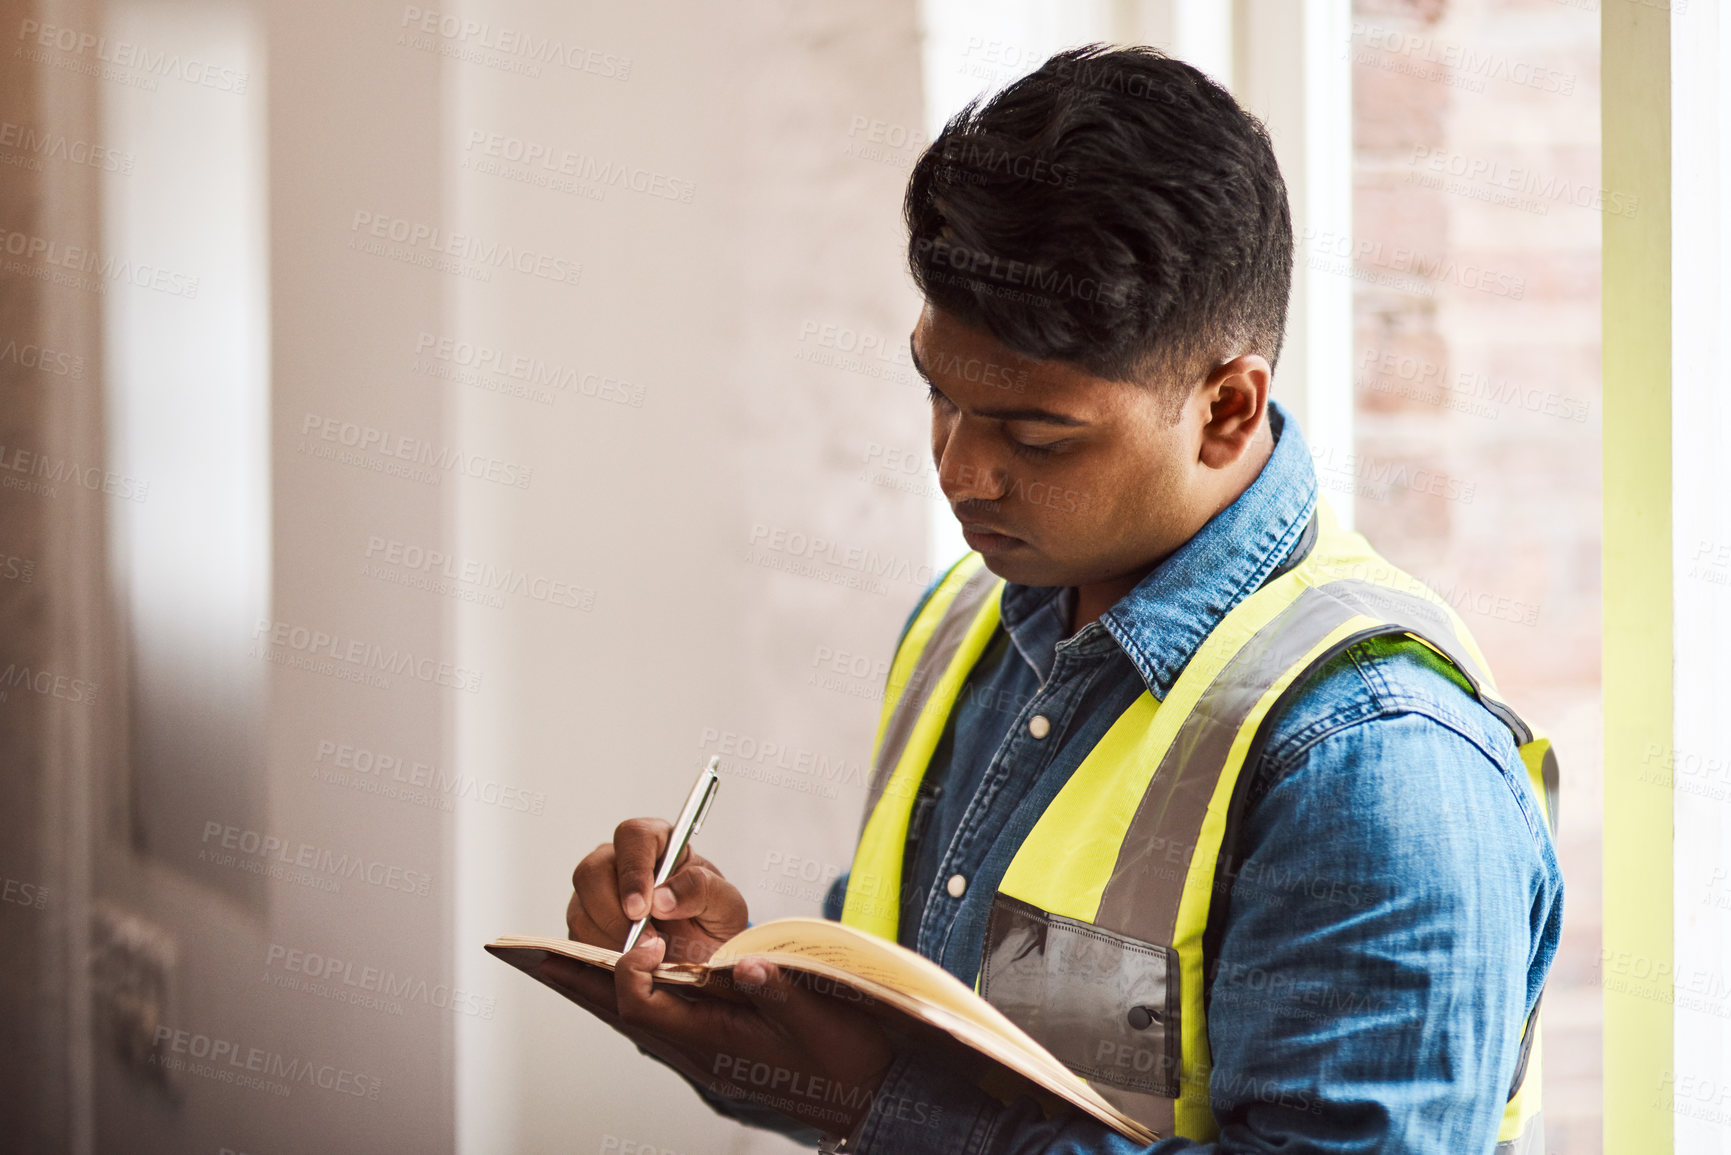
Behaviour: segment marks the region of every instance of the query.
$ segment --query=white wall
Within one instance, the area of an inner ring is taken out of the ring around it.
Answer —
[[[847,868],[860,815],[878,687],[900,624],[924,586],[926,508],[919,497],[883,487],[885,447],[920,449],[926,410],[904,350],[918,303],[904,271],[900,200],[922,119],[912,4],[578,6],[538,2],[473,6],[465,15],[580,42],[632,61],[626,81],[557,69],[535,79],[479,65],[449,64],[443,134],[455,229],[583,261],[576,288],[515,276],[460,282],[446,336],[579,371],[579,384],[546,403],[457,384],[444,389],[452,430],[535,470],[529,489],[467,483],[454,506],[459,556],[593,590],[591,611],[513,596],[501,607],[453,603],[461,659],[487,672],[487,691],[461,702],[455,725],[456,767],[546,796],[544,815],[470,806],[457,811],[455,961],[460,983],[498,997],[497,1019],[457,1023],[460,1148],[467,1151],[601,1150],[608,1137],[678,1152],[781,1150],[786,1145],[718,1121],[672,1076],[593,1020],[479,950],[499,932],[560,933],[573,865],[628,815],[672,815],[707,756],[721,753],[723,784],[699,845],[750,896],[754,918],[817,912],[821,880]],[[688,203],[592,182],[550,189],[477,169],[492,134],[505,137],[668,178],[693,192]],[[622,382],[641,406],[582,395],[589,373]],[[831,542],[810,559],[770,547],[784,534]],[[822,654],[858,655],[866,676],[835,675]],[[888,569],[870,590],[846,588],[869,565]],[[811,576],[770,567],[805,564]]]

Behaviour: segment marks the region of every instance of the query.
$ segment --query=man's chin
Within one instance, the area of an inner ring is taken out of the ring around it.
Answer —
[[[1018,547],[981,554],[986,568],[996,575],[1016,584],[1030,586],[1060,586],[1073,584],[1065,578],[1060,569],[1024,542]]]

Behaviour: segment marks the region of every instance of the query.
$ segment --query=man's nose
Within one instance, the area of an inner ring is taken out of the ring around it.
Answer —
[[[952,504],[970,500],[993,501],[1001,499],[1007,490],[1008,473],[999,460],[996,453],[977,432],[966,430],[966,422],[958,422],[937,452],[935,461],[940,487]]]

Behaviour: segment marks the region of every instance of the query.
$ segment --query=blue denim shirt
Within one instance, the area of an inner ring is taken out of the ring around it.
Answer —
[[[1491,1150],[1517,1060],[1522,1023],[1536,1002],[1559,940],[1563,888],[1553,846],[1510,734],[1444,661],[1414,641],[1374,640],[1329,661],[1277,716],[1253,775],[1224,935],[1210,976],[1211,1099],[1221,1136],[1207,1145],[1176,1138],[1143,1147],[1074,1112],[1047,1117],[1032,1099],[1000,1102],[941,1056],[904,1053],[893,1063],[859,1138],[859,1150],[897,1155],[998,1153],[1367,1152],[1454,1155]],[[1256,482],[1097,621],[1066,638],[1073,590],[1007,585],[1000,630],[972,673],[927,775],[942,788],[924,810],[902,899],[902,941],[971,986],[977,978],[989,905],[1012,856],[1093,743],[1144,688],[1161,701],[1214,624],[1286,562],[1315,508],[1317,484],[1310,453],[1290,415],[1271,405],[1276,448]],[[847,878],[831,889],[825,915],[838,918]],[[1027,732],[1034,713],[1052,723],[1044,740]]]

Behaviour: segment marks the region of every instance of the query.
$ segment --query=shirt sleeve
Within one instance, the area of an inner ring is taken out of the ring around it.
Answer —
[[[848,882],[851,871],[841,875],[833,881],[827,890],[822,906],[822,916],[831,921],[840,921],[845,905],[845,899]]]
[[[1519,1053],[1521,1031],[1554,950],[1561,917],[1560,879],[1548,837],[1535,820],[1512,741],[1501,750],[1489,734],[1408,713],[1337,721],[1336,729],[1269,753],[1272,784],[1247,812],[1220,952],[1210,983],[1211,1104],[1220,1128],[1215,1143],[1168,1139],[1144,1148],[1073,1112],[1048,1119],[1031,1099],[1002,1104],[940,1062],[906,1055],[892,1067],[860,1138],[863,1152],[1085,1155],[1271,1153],[1446,1155],[1491,1151]]]

